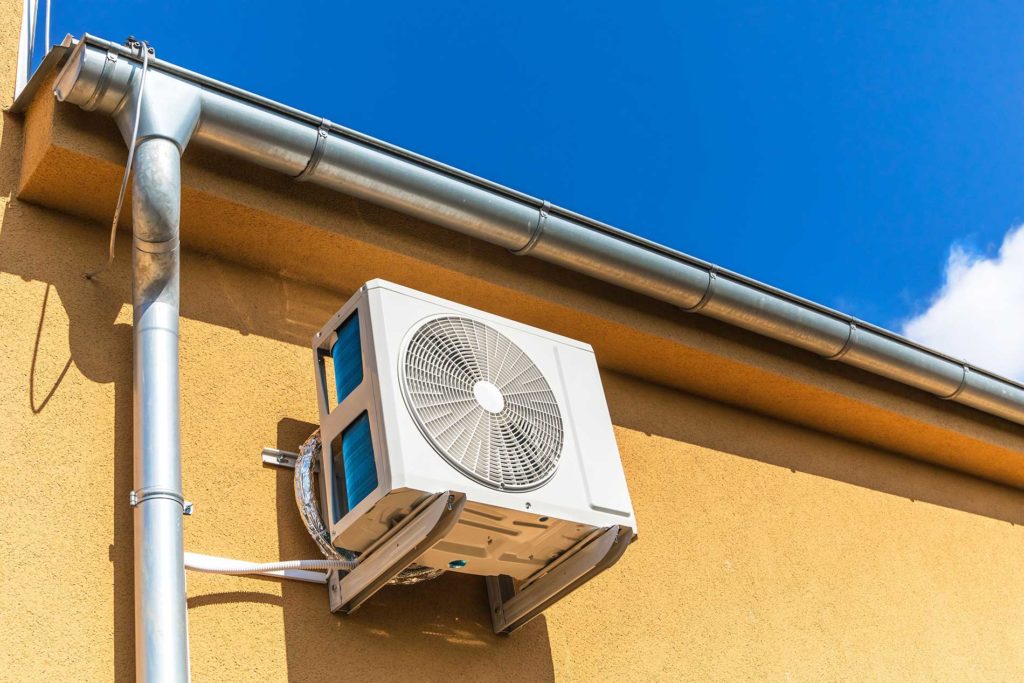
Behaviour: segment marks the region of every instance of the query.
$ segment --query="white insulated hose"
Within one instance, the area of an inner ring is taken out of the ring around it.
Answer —
[[[355,555],[345,550],[334,547],[327,529],[322,520],[317,503],[317,489],[313,469],[321,448],[318,430],[302,445],[296,462],[294,484],[296,501],[298,509],[308,531],[326,557],[322,559],[313,559],[258,563],[188,552],[184,553],[184,567],[195,572],[234,575],[261,575],[323,584],[327,584],[327,571],[351,571],[359,564]],[[413,564],[387,582],[392,585],[410,585],[435,578],[445,571]]]
[[[196,571],[210,573],[242,575],[247,574],[258,574],[268,572],[300,569],[305,570],[351,570],[357,565],[355,561],[328,559],[313,559],[282,561],[266,563],[257,563],[185,552],[185,567]]]
[[[282,578],[291,578],[316,583],[326,583],[326,576],[323,572],[333,570],[349,571],[355,567],[358,562],[339,559],[313,559],[282,561],[266,563],[256,563],[188,552],[184,553],[184,567],[190,570],[205,573],[236,575],[260,574]]]

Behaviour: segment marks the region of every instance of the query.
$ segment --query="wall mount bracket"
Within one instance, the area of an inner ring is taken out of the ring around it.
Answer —
[[[568,551],[536,577],[523,582],[517,582],[507,576],[486,577],[493,629],[498,634],[508,634],[520,628],[547,608],[617,562],[633,539],[633,530],[620,524],[603,529],[597,536],[589,536]]]
[[[367,553],[362,555],[356,568],[346,573],[331,571],[328,576],[330,606],[331,612],[347,614],[354,612],[359,606],[439,541],[447,535],[457,522],[465,506],[466,496],[459,492],[450,491],[434,495],[393,529]]]
[[[634,538],[633,530],[628,526],[616,525],[595,531],[525,581],[516,581],[507,576],[486,577],[493,631],[497,634],[508,634],[520,628],[552,605],[616,563]],[[330,608],[333,613],[350,614],[413,562],[447,535],[458,521],[466,502],[466,494],[451,491],[430,496],[360,557],[359,565],[351,571],[331,571],[327,574]],[[261,453],[263,464],[294,469],[298,454],[267,447]]]
[[[265,464],[286,468],[294,469],[298,458],[300,454],[269,447],[263,447],[261,454],[261,461]]]

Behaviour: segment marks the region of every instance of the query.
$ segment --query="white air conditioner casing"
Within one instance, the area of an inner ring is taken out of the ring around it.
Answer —
[[[431,495],[450,490],[466,494],[462,515],[449,533],[417,560],[417,564],[466,573],[527,579],[584,539],[616,524],[637,531],[634,515],[593,350],[586,344],[387,282],[375,279],[362,287],[313,339],[323,449],[322,470],[326,522],[334,545],[359,553],[374,549],[375,542]],[[372,468],[367,459],[366,427],[372,444]],[[334,367],[341,367],[347,389],[334,376]],[[334,392],[341,387],[346,394],[337,406]],[[451,377],[451,390],[435,386]],[[474,381],[478,373],[500,379]],[[457,349],[477,349],[470,358]],[[514,372],[502,363],[517,363]],[[359,363],[346,354],[358,353]],[[361,381],[355,369],[361,362]],[[348,496],[358,496],[350,506]]]

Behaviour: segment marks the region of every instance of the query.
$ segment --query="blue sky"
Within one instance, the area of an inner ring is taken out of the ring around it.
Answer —
[[[978,262],[999,259],[999,245],[1024,214],[1024,3],[723,2],[719,3],[502,2],[248,3],[111,1],[80,3],[55,1],[52,35],[94,33],[118,41],[131,34],[151,41],[159,56],[576,210],[881,325],[900,330],[913,315],[924,314],[951,275],[951,251]]]

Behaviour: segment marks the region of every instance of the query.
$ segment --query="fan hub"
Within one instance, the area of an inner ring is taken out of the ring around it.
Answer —
[[[494,414],[500,413],[505,408],[505,400],[501,391],[496,385],[486,380],[482,380],[475,383],[473,387],[473,391],[474,397],[479,405],[488,412]]]

